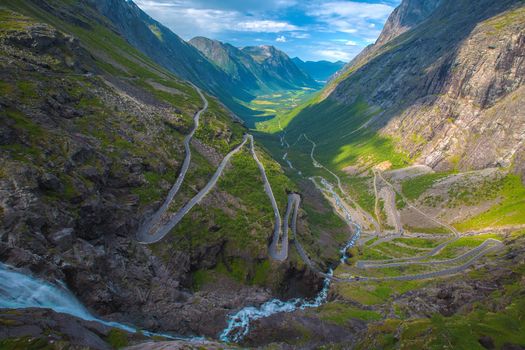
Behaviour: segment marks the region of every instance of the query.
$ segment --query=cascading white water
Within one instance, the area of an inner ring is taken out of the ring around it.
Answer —
[[[220,341],[231,342],[237,342],[247,335],[250,329],[250,322],[258,319],[265,318],[278,313],[291,312],[308,308],[318,307],[326,301],[330,285],[330,277],[334,274],[331,268],[327,273],[328,277],[324,279],[323,286],[321,290],[314,299],[295,298],[290,300],[284,301],[277,299],[272,299],[257,307],[249,306],[242,309],[229,317],[227,328],[224,329],[220,336]]]
[[[318,307],[326,302],[334,269],[330,268],[326,274],[327,276],[324,280],[322,288],[314,299],[295,298],[287,301],[283,301],[278,299],[273,299],[266,302],[259,307],[249,306],[242,309],[228,317],[228,324],[219,337],[221,341],[230,342],[238,342],[244,338],[249,332],[251,322],[262,318],[268,317],[274,314],[286,312],[291,312],[308,308]],[[332,185],[323,178],[320,179],[324,187],[333,197],[337,206],[341,209],[344,214],[344,218],[348,225],[354,226],[357,229],[350,239],[340,251],[341,255],[340,263],[345,263],[348,257],[347,250],[356,244],[361,234],[361,227],[356,223],[352,221],[350,214],[347,209],[343,204],[341,199],[334,190]]]
[[[18,309],[27,308],[46,308],[54,310],[56,312],[68,314],[84,320],[97,322],[110,327],[118,328],[131,333],[141,332],[147,336],[160,336],[171,339],[197,339],[193,338],[176,337],[168,334],[163,334],[140,330],[134,327],[122,323],[105,321],[94,316],[81,304],[69,290],[62,285],[54,285],[45,281],[19,272],[15,270],[7,265],[0,263],[0,308]]]

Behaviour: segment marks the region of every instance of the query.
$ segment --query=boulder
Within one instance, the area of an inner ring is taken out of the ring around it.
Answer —
[[[48,238],[50,242],[56,246],[60,247],[58,248],[66,249],[71,247],[74,239],[74,229],[72,228],[65,228],[63,229],[55,232],[51,234]]]
[[[59,178],[53,174],[49,173],[44,173],[38,180],[39,187],[43,190],[47,190],[51,191],[58,192],[62,190],[63,186]]]

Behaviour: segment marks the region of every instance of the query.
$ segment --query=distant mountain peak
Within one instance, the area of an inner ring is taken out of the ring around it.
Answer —
[[[416,26],[422,22],[430,16],[442,2],[442,0],[403,0],[399,6],[395,9],[389,17],[377,41],[379,45],[383,44]]]
[[[303,71],[298,68],[293,61],[285,53],[271,45],[266,45],[250,46],[239,48],[216,40],[200,37],[195,37],[188,42],[201,52],[201,53],[241,84],[246,85],[249,91],[269,91],[277,89],[294,89],[304,87],[317,87],[318,85],[313,78]]]
[[[328,81],[330,77],[344,67],[345,63],[341,61],[333,62],[328,61],[324,60],[316,61],[304,61],[297,57],[294,57],[292,60],[299,68],[314,78],[316,81],[324,83]]]

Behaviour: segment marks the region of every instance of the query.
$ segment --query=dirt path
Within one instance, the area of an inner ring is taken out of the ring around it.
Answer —
[[[436,254],[440,252],[444,247],[440,247],[441,249],[432,251],[433,254],[429,254],[422,257],[424,258],[418,257],[416,261],[415,259],[396,262],[392,262],[397,259],[383,260],[386,261],[382,263],[378,263],[378,261],[360,261],[359,268],[381,268],[396,267],[412,265],[432,265],[449,264],[457,262],[465,259],[475,255],[480,251],[491,245],[502,245],[501,241],[493,239],[486,239],[483,243],[476,247],[463,254],[453,258],[439,260],[435,260],[421,261]]]
[[[364,277],[356,276],[348,278],[339,278],[335,277],[336,281],[342,282],[373,281],[387,281],[391,280],[406,281],[426,279],[453,275],[464,272],[467,269],[482,257],[487,254],[499,251],[505,246],[502,244],[497,244],[495,246],[481,250],[463,264],[453,267],[441,270],[418,274],[381,277]]]
[[[396,202],[396,195],[394,191],[388,186],[384,187],[380,190],[380,197],[383,198],[385,211],[386,211],[387,219],[389,225],[393,225],[396,233],[403,234],[404,230],[401,221],[400,213],[397,209]]]
[[[380,200],[379,202],[380,197],[378,192],[377,177],[375,170],[373,173],[374,175],[373,181],[374,195],[375,200],[374,205],[374,215],[376,216],[379,227],[379,234],[383,234],[384,230],[383,231],[383,226],[384,226],[381,221],[381,217]]]

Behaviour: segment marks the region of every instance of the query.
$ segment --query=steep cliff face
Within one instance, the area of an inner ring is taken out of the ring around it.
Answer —
[[[257,90],[261,88],[262,82],[256,77],[260,70],[255,61],[251,57],[232,45],[202,37],[195,37],[188,42],[199,50],[204,56],[214,63],[234,79],[237,83],[245,86],[249,90]]]
[[[119,0],[86,0],[87,4],[94,8],[108,19],[107,24],[114,27],[129,43],[149,57],[158,64],[169,70],[178,76],[191,82],[217,97],[233,111],[241,116],[249,112],[235,100],[247,101],[255,97],[248,91],[248,87],[240,83],[211,62],[194,47],[185,41],[166,27],[153,19],[131,1]]]
[[[345,125],[341,138],[332,137],[331,146],[342,145],[352,141],[360,127],[378,131],[382,136],[391,139],[399,151],[407,153],[414,160],[438,169],[456,168],[460,170],[477,169],[492,166],[507,166],[520,159],[525,135],[524,81],[525,73],[524,54],[525,6],[522,1],[513,0],[497,1],[434,1],[404,1],[389,19],[378,42],[366,50],[337,75],[325,91],[323,104],[339,106],[347,111],[353,110],[358,103],[366,103],[366,112],[346,112],[343,117],[326,118],[330,126],[324,130],[338,130]],[[342,160],[339,156],[341,163],[352,162],[349,158]],[[317,139],[322,140],[328,136],[319,134]]]
[[[113,0],[108,1],[90,0],[100,13],[107,17],[123,36],[135,47],[141,50],[159,64],[167,68],[182,78],[187,79],[215,94],[220,94],[219,86],[231,87],[232,81],[228,76],[215,67],[191,45],[164,26],[150,17],[131,1]],[[241,94],[241,89],[237,89],[232,92]]]
[[[419,153],[418,160],[437,169],[449,169],[453,167],[466,170],[497,166],[507,167],[511,164],[516,154],[522,147],[525,140],[525,50],[525,8],[508,11],[476,26],[454,56],[444,57],[436,64],[431,66],[426,83],[433,96],[423,96],[388,123],[385,132],[394,135],[413,133],[421,135],[425,139],[420,142],[402,142],[403,147],[409,149],[416,145]],[[445,72],[445,76],[439,76]]]
[[[387,42],[418,25],[430,16],[441,3],[441,0],[406,0],[399,5],[389,17],[382,31],[382,32],[375,45],[379,46]]]
[[[2,60],[0,71],[2,95],[0,99],[0,222],[0,260],[14,266],[25,267],[51,280],[60,279],[90,308],[99,314],[152,328],[165,327],[180,327],[181,332],[191,332],[178,318],[193,319],[182,306],[192,298],[183,286],[191,281],[191,270],[200,265],[198,255],[190,249],[173,254],[170,258],[162,259],[147,247],[137,243],[134,234],[141,219],[157,206],[175,178],[174,170],[180,166],[184,152],[180,139],[190,129],[192,113],[202,104],[194,90],[119,41],[121,51],[113,56],[114,64],[135,77],[132,81],[116,68],[108,74],[80,43],[87,44],[48,25],[6,10],[1,10],[0,44]],[[215,139],[226,144],[238,142],[243,132],[241,127],[230,122],[228,113],[219,109],[205,118],[222,129],[222,134]],[[208,251],[207,264],[215,260],[225,242],[222,238],[222,244],[202,245],[195,250]],[[111,54],[99,44],[89,47],[98,54]],[[125,65],[126,59],[134,56],[141,65]],[[167,318],[160,315],[170,308],[175,316]],[[213,144],[202,141],[210,149],[220,154]],[[102,31],[107,39],[117,39],[111,33]],[[174,97],[163,94],[162,90],[172,91]],[[139,82],[145,78],[150,82],[143,85]],[[195,185],[203,180],[194,179]]]

